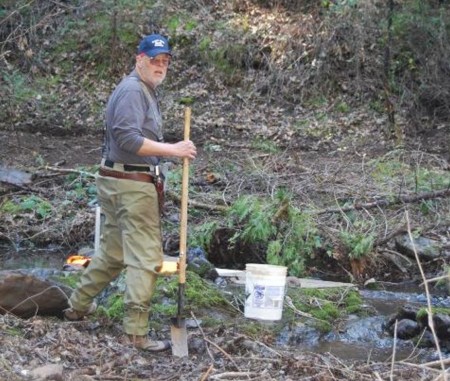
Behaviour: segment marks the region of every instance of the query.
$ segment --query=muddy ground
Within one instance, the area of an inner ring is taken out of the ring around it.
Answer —
[[[434,365],[416,365],[406,361],[394,363],[365,361],[361,362],[350,361],[330,355],[299,352],[294,345],[277,346],[276,339],[270,332],[257,339],[248,336],[240,330],[242,317],[217,327],[191,330],[189,338],[190,348],[189,358],[179,359],[167,354],[147,354],[122,345],[118,340],[121,334],[119,325],[105,319],[92,319],[79,323],[69,323],[56,318],[37,317],[25,320],[4,314],[0,318],[2,354],[0,373],[3,380],[29,380],[31,375],[48,374],[35,379],[83,381],[92,380],[320,380],[432,380],[440,373]],[[95,165],[99,162],[101,134],[72,136],[48,136],[25,133],[13,134],[2,131],[2,162],[17,168],[30,168],[39,174],[31,187],[43,191],[39,180],[48,181],[41,173],[52,174],[56,171],[41,168],[36,162],[42,159],[51,167],[68,169]],[[329,171],[338,170],[341,178],[358,179],[358,174],[351,172],[361,167],[362,149],[373,155],[373,146],[361,147],[351,153],[339,151],[336,146],[323,150],[317,141],[318,149],[302,149],[298,147],[277,154],[283,161],[283,171],[290,174],[288,182],[298,194],[301,204],[316,201],[318,196],[309,193],[318,183],[312,180],[322,173],[324,181],[329,181]],[[218,141],[222,151],[211,152],[204,149],[207,137],[199,145],[199,157],[195,164],[194,179],[201,180],[213,169],[222,176],[227,176],[228,186],[235,188],[236,175],[218,171],[226,160],[235,160],[238,164],[254,154],[245,142],[229,141],[223,136]],[[368,272],[367,276],[378,276],[383,272],[389,280],[397,275],[390,263],[380,259],[377,271]],[[257,176],[241,184],[263,194],[267,192],[265,179]],[[264,167],[278,183],[287,181],[283,176],[273,174],[273,169],[280,165],[277,159],[267,159]],[[212,205],[218,202],[208,198],[208,192],[200,193],[196,187],[192,198]],[[343,270],[319,268],[315,275],[330,275],[336,272],[347,274],[351,268]],[[4,194],[23,193],[31,189],[27,187],[7,187]],[[169,337],[170,333],[166,328],[159,332],[150,332],[153,337]],[[86,213],[88,220],[81,231],[93,228],[92,213]],[[177,213],[177,203],[169,201],[169,210]],[[203,189],[215,188],[204,182]],[[76,249],[78,245],[72,241],[69,247]],[[90,235],[80,234],[83,238],[92,239]],[[383,154],[378,147],[375,155]],[[264,160],[265,154],[255,153]],[[26,332],[23,336],[13,332]],[[224,191],[225,199],[230,195]]]

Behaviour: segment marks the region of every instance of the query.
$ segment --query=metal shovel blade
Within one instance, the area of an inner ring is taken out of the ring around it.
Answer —
[[[180,357],[184,357],[188,356],[188,347],[187,332],[186,323],[185,319],[172,318],[171,331],[172,348],[172,352],[173,356]]]
[[[178,312],[176,317],[171,318],[171,330],[172,350],[172,354],[177,357],[183,357],[188,356],[188,346],[187,335],[186,320],[182,316],[183,311],[184,307],[184,301],[185,283],[180,283],[178,290]]]

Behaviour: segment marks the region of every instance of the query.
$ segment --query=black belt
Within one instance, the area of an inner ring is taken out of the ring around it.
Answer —
[[[139,181],[144,182],[156,184],[157,182],[154,177],[146,173],[126,173],[118,171],[110,170],[100,167],[99,172],[100,176],[112,177],[120,179],[123,179]]]
[[[137,171],[142,172],[151,172],[151,171],[150,167],[146,166],[139,166],[133,165],[123,164],[123,170],[129,172]],[[104,166],[111,168],[114,168],[114,164],[116,164],[112,161],[107,159],[105,160],[104,161]]]

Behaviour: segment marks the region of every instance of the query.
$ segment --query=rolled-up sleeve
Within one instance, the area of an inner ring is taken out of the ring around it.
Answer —
[[[109,127],[114,140],[119,148],[130,153],[137,153],[142,146],[144,141],[143,130],[143,125],[145,117],[145,111],[144,109],[145,101],[142,96],[142,92],[134,90],[122,92],[115,101],[114,114],[112,119],[112,123]]]

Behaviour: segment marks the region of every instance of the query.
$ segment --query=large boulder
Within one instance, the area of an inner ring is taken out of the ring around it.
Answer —
[[[413,243],[408,235],[403,235],[396,238],[395,243],[396,249],[401,253],[411,258],[415,258],[415,250],[420,260],[432,260],[443,256],[443,246],[441,242],[424,237],[413,238]]]
[[[62,317],[62,311],[68,307],[68,299],[72,293],[72,289],[55,281],[35,275],[24,270],[6,270],[0,272],[0,314],[10,313],[23,318],[28,318],[37,315],[55,316]]]

